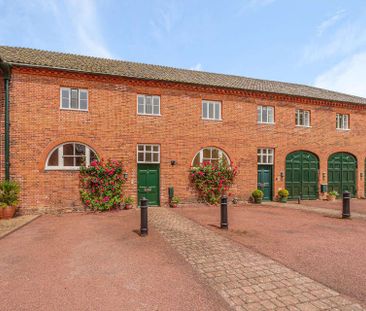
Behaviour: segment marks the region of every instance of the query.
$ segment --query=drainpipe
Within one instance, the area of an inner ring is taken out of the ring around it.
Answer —
[[[5,180],[9,180],[10,178],[10,120],[9,113],[10,115],[9,102],[9,95],[10,73],[10,67],[8,64],[0,62],[0,69],[2,73],[4,81],[5,103],[4,107],[5,109],[5,134],[4,132],[5,140],[4,148],[5,168]]]

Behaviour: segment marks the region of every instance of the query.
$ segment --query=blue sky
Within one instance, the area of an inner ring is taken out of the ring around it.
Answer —
[[[82,54],[222,73],[233,74],[257,78],[308,84],[366,97],[366,0],[228,0],[224,1],[210,0],[81,0],[0,0],[0,45],[20,46]]]

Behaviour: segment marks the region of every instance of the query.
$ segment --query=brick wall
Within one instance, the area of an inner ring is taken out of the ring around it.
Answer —
[[[11,177],[19,181],[22,188],[22,208],[64,208],[80,206],[78,187],[78,172],[54,171],[44,171],[45,161],[50,150],[62,142],[77,141],[88,144],[103,158],[123,159],[129,174],[127,192],[136,198],[136,145],[140,143],[161,144],[161,201],[166,203],[168,186],[174,186],[176,195],[185,200],[194,199],[195,193],[189,186],[188,169],[195,154],[204,146],[214,146],[224,150],[239,167],[239,174],[232,193],[246,200],[257,184],[257,147],[275,148],[274,191],[285,185],[279,174],[285,171],[285,158],[288,153],[297,150],[309,150],[320,158],[320,182],[324,183],[322,173],[327,173],[327,159],[333,152],[346,151],[355,155],[358,161],[358,196],[363,195],[363,184],[359,172],[363,172],[366,153],[366,126],[366,110],[361,106],[323,102],[292,97],[214,89],[210,88],[97,76],[34,69],[14,68],[11,85]],[[88,88],[89,92],[89,112],[84,112],[60,110],[60,89],[62,87]],[[141,93],[161,95],[161,116],[137,116],[137,95]],[[221,100],[223,121],[202,121],[201,116],[201,99]],[[257,104],[275,106],[275,125],[257,125]],[[295,128],[295,107],[311,110],[312,128]],[[351,131],[340,131],[335,129],[335,112],[351,113]],[[177,166],[170,166],[171,160],[177,160]],[[1,99],[0,109],[4,105]]]

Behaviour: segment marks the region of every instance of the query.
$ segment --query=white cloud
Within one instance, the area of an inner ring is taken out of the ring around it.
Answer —
[[[317,28],[317,35],[320,36],[330,28],[333,26],[342,19],[345,15],[346,11],[344,10],[340,10],[335,13],[335,14],[328,18],[323,21]]]
[[[99,23],[99,19],[97,11],[96,4],[94,0],[68,0],[69,14],[75,29],[78,40],[78,45],[81,52],[85,54],[102,57],[111,58],[112,56],[110,52],[107,48],[104,42]]]
[[[303,56],[302,63],[305,64],[327,59],[334,56],[343,56],[348,55],[366,44],[366,28],[361,24],[357,22],[353,22],[345,25],[337,29],[334,34],[326,38],[322,36],[310,44],[305,47]]]
[[[330,69],[316,77],[315,82],[315,86],[359,96],[366,97],[366,52],[361,52],[354,55],[345,59]]]
[[[190,70],[202,71],[203,67],[202,69],[202,64],[201,63],[197,63],[197,64],[191,67]]]

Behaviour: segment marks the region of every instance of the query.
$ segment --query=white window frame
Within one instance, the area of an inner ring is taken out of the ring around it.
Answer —
[[[222,150],[218,148],[214,147],[204,147],[206,148],[202,148],[199,152],[198,151],[195,155],[192,160],[191,165],[195,164],[194,163],[195,158],[196,160],[197,155],[199,155],[199,163],[201,164],[206,161],[211,163],[212,160],[218,160],[225,156],[226,159],[228,164],[230,164],[230,160],[227,154]],[[206,150],[209,149],[210,151],[210,158],[205,158],[203,154],[204,150]],[[212,155],[212,150],[218,150],[218,158],[213,158]]]
[[[222,102],[220,101],[206,100],[202,100],[202,118],[203,120],[220,121],[222,120]],[[210,118],[209,113],[209,107],[212,106],[213,112],[213,116],[214,117]],[[204,113],[204,105],[207,105],[207,110],[206,108],[207,114],[205,117]],[[219,114],[217,118],[216,114],[216,106],[218,106],[219,107],[218,112]]]
[[[272,106],[266,106],[261,105],[257,106],[257,123],[260,124],[275,124],[275,108]],[[267,110],[267,118],[268,119],[264,120],[263,115],[263,111],[266,110]],[[273,120],[269,120],[269,114],[268,112],[270,108],[272,119]]]
[[[273,165],[274,163],[274,149],[272,148],[258,148],[257,151],[257,159],[258,165]]]
[[[73,88],[61,87],[60,90],[60,109],[63,110],[82,111],[88,111],[89,105],[89,99],[88,90],[86,89]],[[71,91],[73,90],[77,90],[78,92],[78,107],[80,108],[71,108]],[[70,107],[66,108],[62,106],[62,101],[63,97],[62,96],[62,92],[63,90],[67,90],[69,94],[69,106]],[[81,109],[80,106],[80,94],[81,92],[85,92],[86,93],[86,97],[87,105],[86,109]]]
[[[160,145],[156,144],[138,144],[137,147],[137,163],[156,164],[160,164]],[[146,161],[146,153],[151,153],[151,161]],[[153,154],[158,154],[158,161],[154,161],[153,158]],[[139,152],[141,154],[142,152],[143,156],[143,160],[139,160]],[[146,147],[150,145],[151,149],[150,151],[146,151]],[[156,151],[152,150],[155,148],[153,147],[158,147],[158,150]],[[143,150],[139,150],[140,145],[141,146],[143,146]]]
[[[64,163],[63,158],[64,160],[63,150],[63,146],[69,144],[73,144],[73,148],[75,148],[76,143],[77,144],[85,146],[85,162],[86,166],[90,166],[90,151],[94,152],[94,154],[98,157],[97,153],[91,148],[89,146],[79,142],[66,142],[52,149],[47,158],[46,161],[45,169],[48,170],[80,170],[80,166],[64,166]],[[58,149],[58,166],[50,166],[48,165],[50,157],[54,152],[54,151]],[[65,157],[69,157],[70,156],[65,156]]]
[[[138,94],[137,97],[137,114],[140,115],[157,116],[161,116],[161,100],[160,96],[156,95]],[[152,103],[152,113],[146,113],[146,99],[147,97],[151,97]],[[158,113],[154,113],[154,99],[155,99],[157,98],[159,102],[158,109]],[[139,98],[143,98],[143,112],[139,112]]]
[[[339,130],[350,130],[350,115],[348,114],[343,114],[337,113],[336,116],[336,129]]]
[[[299,127],[310,127],[311,121],[311,115],[310,110],[296,109],[295,120],[296,126]],[[301,116],[302,118],[303,124],[301,124]]]

